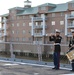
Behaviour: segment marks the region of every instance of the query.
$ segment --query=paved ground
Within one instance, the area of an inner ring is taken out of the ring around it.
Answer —
[[[0,62],[0,75],[57,75],[68,74],[72,75],[70,74],[74,74],[74,73],[69,71],[70,70],[59,69],[61,70],[52,70],[52,68],[50,67],[38,66],[36,65],[32,66],[34,65],[29,65],[25,64],[21,65],[16,63],[12,63],[4,62]]]

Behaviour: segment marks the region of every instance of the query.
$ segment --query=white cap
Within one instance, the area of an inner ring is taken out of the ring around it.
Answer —
[[[74,33],[74,29],[71,29],[71,32]]]
[[[56,29],[55,28],[55,32],[61,33],[60,32],[60,30]]]

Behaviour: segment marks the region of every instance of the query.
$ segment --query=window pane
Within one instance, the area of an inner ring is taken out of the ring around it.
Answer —
[[[52,25],[55,25],[55,21],[52,21]]]

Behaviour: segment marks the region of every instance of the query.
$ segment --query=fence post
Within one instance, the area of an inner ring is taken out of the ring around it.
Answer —
[[[11,58],[15,58],[15,55],[13,53],[13,46],[11,42],[10,43],[10,50]]]
[[[41,61],[42,61],[42,55],[41,48],[40,44],[37,45],[38,55],[38,60]]]

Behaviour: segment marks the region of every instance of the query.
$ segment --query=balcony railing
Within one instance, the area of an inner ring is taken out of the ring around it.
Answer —
[[[43,36],[42,33],[34,33],[35,38],[36,37],[41,36],[42,37]]]
[[[73,23],[69,23],[71,24],[68,24],[68,28],[74,28],[74,24]]]
[[[38,29],[40,28],[43,28],[43,25],[36,25],[33,27]],[[47,25],[44,27],[47,28]]]
[[[43,17],[33,17],[33,21],[39,21],[43,20]],[[45,20],[47,20],[47,17],[45,17]]]
[[[5,20],[1,20],[1,23],[5,23],[4,22],[8,23],[10,21],[7,19]]]
[[[71,14],[66,17],[69,19],[74,19],[74,15]]]
[[[8,33],[4,34],[5,33],[0,33],[0,37],[8,36],[9,34]]]

